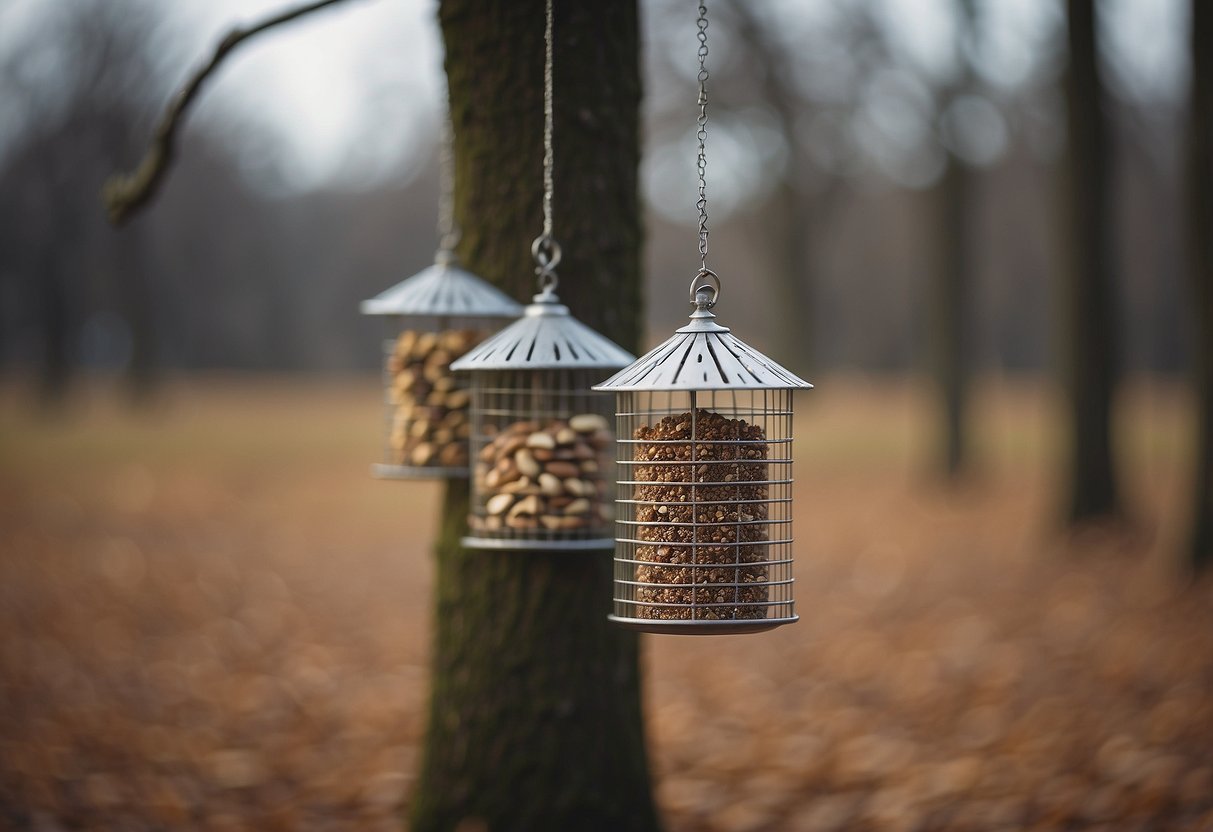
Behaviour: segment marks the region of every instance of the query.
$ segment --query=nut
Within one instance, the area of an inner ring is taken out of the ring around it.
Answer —
[[[509,494],[501,493],[495,495],[486,502],[486,511],[491,515],[499,515],[503,513],[513,504],[514,500],[513,496]]]
[[[388,438],[390,462],[421,467],[440,465],[444,467],[463,468],[468,466],[467,431],[459,429],[467,424],[466,409],[470,399],[469,393],[459,387],[449,368],[451,362],[465,353],[481,340],[482,334],[471,330],[453,330],[441,333],[406,330],[400,334],[386,360],[386,367],[391,377],[388,400],[395,409],[392,413],[392,428]]]
[[[527,449],[521,449],[514,456],[515,463],[522,474],[528,477],[538,477],[541,469],[539,463]]]
[[[526,438],[523,436],[507,435],[507,438],[502,442],[500,448],[494,453],[498,458],[513,457],[516,452],[526,446]]]
[[[428,464],[435,454],[435,446],[429,442],[424,442],[413,448],[409,458],[411,463],[416,466],[421,467]]]
[[[553,450],[556,446],[556,440],[551,434],[540,431],[529,434],[526,440],[526,447],[534,449],[542,449]]]
[[[585,498],[578,498],[569,503],[564,509],[564,515],[585,514],[591,510],[591,504],[589,500]]]
[[[511,494],[527,493],[532,487],[532,483],[530,479],[526,477],[520,477],[501,485],[498,490],[502,493]]]
[[[438,455],[440,464],[444,466],[453,467],[461,467],[461,465],[466,464],[467,454],[466,448],[460,443],[452,441],[447,444],[441,445]]]
[[[594,413],[586,413],[573,416],[567,421],[570,428],[579,433],[593,433],[600,430],[605,431],[609,431],[609,422],[604,416]]]
[[[545,467],[546,471],[562,479],[573,477],[577,477],[581,472],[580,467],[575,463],[562,460],[554,460],[547,463]]]
[[[543,507],[542,502],[538,496],[532,495],[524,498],[513,505],[509,510],[507,515],[507,519],[521,515],[535,515],[540,513]]]

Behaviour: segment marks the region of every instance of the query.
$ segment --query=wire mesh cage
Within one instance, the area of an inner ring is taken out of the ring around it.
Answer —
[[[634,629],[662,633],[736,633],[760,631],[796,621],[792,567],[792,390],[811,386],[739,340],[712,319],[716,292],[698,291],[691,325],[594,389],[616,392],[618,468],[613,620]]]
[[[525,550],[569,550],[608,548],[613,544],[612,496],[614,441],[611,398],[592,391],[591,386],[605,371],[626,365],[634,358],[609,340],[577,321],[550,289],[536,296],[523,318],[477,346],[453,365],[456,371],[469,371],[471,398],[471,451],[474,464],[467,535],[462,542],[468,547]]]
[[[524,307],[471,273],[458,267],[450,255],[441,252],[435,264],[362,304],[362,313],[382,317],[385,322],[383,380],[385,409],[383,461],[371,467],[374,476],[391,479],[461,478],[469,476],[470,396],[465,379],[450,370],[451,364],[521,312]]]

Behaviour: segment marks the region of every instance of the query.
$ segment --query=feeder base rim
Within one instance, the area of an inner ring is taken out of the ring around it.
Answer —
[[[668,621],[648,619],[627,618],[610,614],[608,619],[618,625],[631,630],[656,634],[683,635],[725,635],[764,632],[785,624],[791,624],[799,621],[799,616],[795,615],[786,618],[772,619],[705,621]]]
[[[613,538],[605,538],[578,540],[555,540],[495,539],[466,536],[461,539],[461,544],[464,548],[523,551],[533,550],[540,551],[580,551],[597,549],[610,550],[614,548],[615,542]]]
[[[371,476],[377,479],[394,480],[468,479],[470,470],[466,467],[412,466],[378,463],[371,466]]]

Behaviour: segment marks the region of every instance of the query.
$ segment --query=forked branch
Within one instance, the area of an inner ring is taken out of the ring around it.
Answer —
[[[149,202],[156,195],[174,159],[178,131],[185,115],[207,80],[240,44],[268,30],[345,1],[341,0],[315,0],[249,25],[232,29],[217,45],[209,61],[198,69],[172,98],[156,127],[151,143],[136,169],[130,173],[116,173],[107,180],[102,189],[102,197],[110,222],[115,225],[122,225]]]

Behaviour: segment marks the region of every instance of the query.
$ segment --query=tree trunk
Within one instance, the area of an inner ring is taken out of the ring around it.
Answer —
[[[655,830],[658,826],[650,789],[642,726],[636,637],[608,623],[612,570],[610,553],[511,553],[465,550],[459,546],[467,507],[467,485],[453,482],[447,490],[437,563],[431,702],[426,742],[411,818],[414,830]],[[577,317],[627,347],[637,349],[643,316],[640,304],[640,209],[637,190],[640,98],[638,13],[635,2],[600,6],[558,0],[554,14],[555,165],[554,234],[564,250],[559,293]],[[536,292],[529,246],[541,229],[543,3],[538,0],[443,0],[439,12],[446,49],[456,159],[456,217],[464,233],[458,252],[464,265],[522,299]]]
[[[1205,0],[1191,0],[1191,80],[1187,161],[1189,267],[1191,272],[1196,347],[1193,359],[1193,373],[1197,404],[1197,447],[1193,485],[1192,525],[1188,556],[1192,569],[1198,573],[1213,565],[1213,7]]]
[[[932,298],[933,367],[942,416],[940,439],[940,469],[947,478],[954,479],[959,476],[964,466],[966,449],[965,420],[969,374],[965,320],[969,302],[969,246],[971,237],[970,200],[972,173],[963,161],[950,154],[936,192],[937,229],[936,234],[937,258]]]
[[[972,363],[968,327],[972,289],[972,249],[975,226],[972,199],[975,175],[969,164],[945,141],[945,167],[934,193],[935,245],[930,310],[930,339],[931,363],[939,404],[938,470],[949,480],[956,481],[965,468],[968,446],[966,415]],[[976,86],[970,49],[975,48],[978,10],[972,0],[957,0],[954,4],[957,32],[953,41],[953,56],[957,67],[954,78],[941,92],[937,115],[937,131],[946,136],[945,116],[958,99]]]
[[[1108,140],[1103,111],[1103,93],[1098,64],[1095,0],[1068,0],[1069,65],[1065,82],[1068,136],[1064,203],[1066,207],[1065,268],[1063,300],[1064,377],[1068,395],[1068,425],[1070,440],[1068,519],[1072,525],[1120,513],[1111,442],[1112,401],[1117,378],[1113,277],[1110,247],[1111,202]]]

